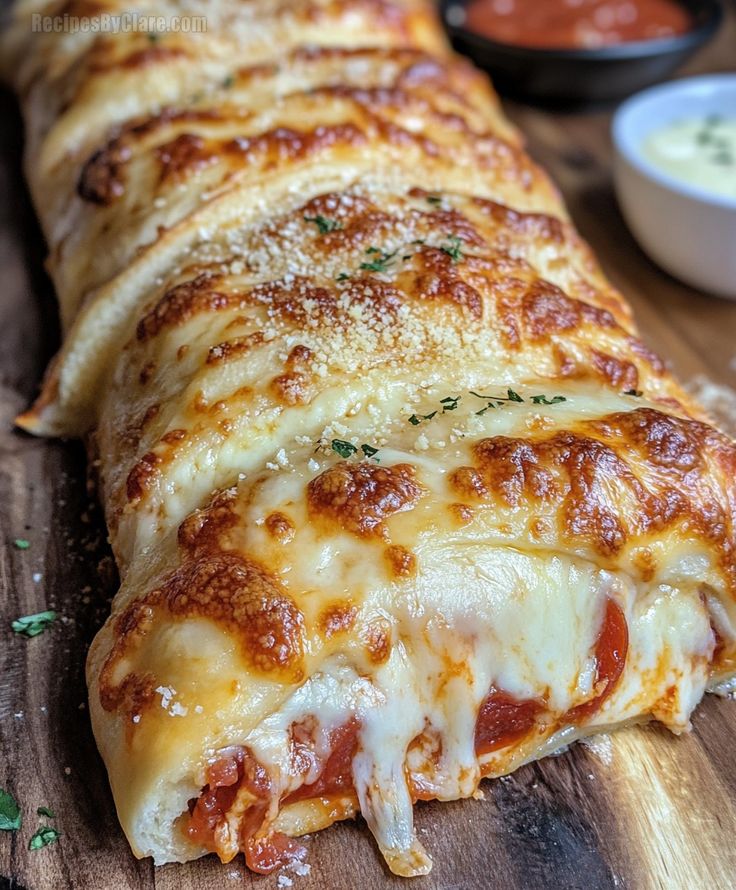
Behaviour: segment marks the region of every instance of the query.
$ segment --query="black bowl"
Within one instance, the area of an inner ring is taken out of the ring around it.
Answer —
[[[723,13],[719,0],[681,0],[693,17],[693,27],[686,33],[678,36],[625,43],[597,48],[569,49],[538,49],[496,42],[466,29],[461,25],[452,25],[452,10],[467,5],[467,0],[440,0],[442,16],[455,48],[491,74],[498,91],[506,95],[565,105],[619,100],[639,90],[665,79],[713,36],[722,21]]]

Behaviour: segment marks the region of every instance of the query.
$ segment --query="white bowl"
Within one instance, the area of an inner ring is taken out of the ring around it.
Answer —
[[[626,221],[641,246],[655,262],[681,280],[700,289],[736,300],[736,198],[713,193],[682,181],[660,170],[644,156],[643,145],[649,134],[679,119],[717,114],[736,118],[736,74],[718,74],[678,80],[648,89],[632,97],[619,108],[613,119],[614,173],[617,195]]]

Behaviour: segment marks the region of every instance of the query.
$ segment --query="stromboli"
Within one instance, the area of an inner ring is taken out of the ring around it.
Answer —
[[[447,52],[428,3],[373,0],[272,3],[230,0],[209,6],[205,34],[32,34],[26,16],[59,7],[21,2],[6,41],[29,124],[27,171],[48,244],[67,337],[39,399],[19,423],[34,433],[87,435],[99,461],[100,489],[122,585],[89,656],[90,711],[123,826],[137,855],[179,862],[215,849],[225,861],[242,849],[250,866],[263,871],[300,852],[292,838],[361,811],[391,868],[399,874],[423,874],[431,864],[411,828],[414,799],[471,796],[483,775],[496,776],[581,735],[651,716],[680,732],[707,685],[728,681],[734,672],[736,452],[637,337],[627,306],[603,276],[567,220],[556,190],[525,154],[482,77]],[[65,11],[94,15],[123,5],[79,0]],[[185,4],[156,2],[142,7],[165,15],[193,12]]]

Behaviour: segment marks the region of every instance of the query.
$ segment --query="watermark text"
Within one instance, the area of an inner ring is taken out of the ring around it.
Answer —
[[[180,33],[203,33],[207,31],[207,16],[173,16],[147,15],[135,12],[118,14],[107,13],[91,16],[33,14],[31,20],[31,31],[38,33],[122,33],[141,32],[153,37],[169,32]]]

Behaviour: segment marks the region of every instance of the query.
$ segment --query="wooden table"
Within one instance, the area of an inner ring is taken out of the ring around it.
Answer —
[[[85,486],[85,461],[80,444],[37,440],[12,431],[12,419],[35,393],[43,368],[59,342],[53,293],[42,271],[43,247],[22,182],[19,162],[20,126],[12,100],[4,95],[2,103],[0,194],[9,197],[0,206],[0,450],[0,528],[4,542],[28,538],[30,549],[5,548],[0,565],[0,787],[11,790],[22,805],[25,825],[19,833],[0,832],[0,890],[159,888],[163,890],[212,890],[243,885],[267,889],[290,886],[287,880],[249,876],[240,860],[224,867],[211,857],[189,865],[154,869],[150,861],[135,861],[118,825],[105,774],[88,723],[82,665],[89,642],[107,613],[116,578],[99,513]],[[432,876],[408,885],[386,873],[364,824],[337,825],[310,842],[310,875],[286,874],[296,890],[396,887],[560,890],[612,888],[687,890],[736,887],[736,703],[710,697],[695,714],[692,733],[677,740],[658,728],[635,729],[524,768],[509,778],[485,783],[486,800],[418,806],[417,828],[436,859]],[[553,114],[510,104],[509,112],[527,133],[533,154],[549,168],[564,192],[573,216],[616,285],[630,298],[648,342],[671,359],[683,380],[702,376],[736,388],[736,305],[697,293],[666,276],[644,257],[622,223],[610,185],[609,113]],[[689,72],[725,69],[736,64],[736,15],[732,14],[717,41],[696,59]],[[12,618],[53,606],[64,616],[53,630],[31,641],[12,634],[8,625]],[[58,844],[28,853],[28,839],[42,820],[35,814],[37,806],[51,806],[63,835]],[[726,402],[736,394],[722,389]]]

